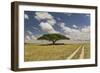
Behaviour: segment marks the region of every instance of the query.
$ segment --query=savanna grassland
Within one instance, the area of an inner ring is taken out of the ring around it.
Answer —
[[[24,50],[24,61],[37,61],[52,60],[58,60],[73,59],[86,59],[90,58],[90,44],[89,43],[79,44],[74,44],[76,43],[72,44],[68,44],[56,45],[41,45],[37,44],[27,43],[26,45],[25,43]]]

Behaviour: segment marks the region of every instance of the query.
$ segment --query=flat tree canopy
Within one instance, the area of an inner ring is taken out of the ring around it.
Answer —
[[[55,33],[52,34],[45,34],[38,38],[38,40],[45,40],[52,41],[53,45],[54,45],[56,41],[61,40],[67,39],[67,40],[71,39],[63,35]]]

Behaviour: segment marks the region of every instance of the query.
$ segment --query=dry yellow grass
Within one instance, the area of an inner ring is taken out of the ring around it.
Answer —
[[[25,49],[24,53],[25,51],[24,56],[24,61],[37,61],[52,60],[62,60],[67,59],[68,56],[74,52],[77,48],[78,47],[83,44],[72,44],[58,45],[44,45],[30,44],[25,44]],[[87,50],[88,52],[84,53],[86,54],[86,57],[84,58],[89,58],[90,57],[89,53],[89,49],[88,51],[87,49],[90,47],[87,47],[86,52]],[[88,44],[86,44],[86,46],[90,45]]]

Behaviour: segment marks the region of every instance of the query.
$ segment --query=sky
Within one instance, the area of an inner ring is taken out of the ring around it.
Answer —
[[[47,33],[51,34],[49,33],[57,33],[67,36],[65,37],[70,37],[71,40],[90,40],[90,14],[86,13],[67,13],[67,12],[65,13],[61,12],[63,13],[59,12],[47,12],[43,11],[45,12],[41,11],[24,11],[24,37],[25,41],[35,40],[42,35]]]

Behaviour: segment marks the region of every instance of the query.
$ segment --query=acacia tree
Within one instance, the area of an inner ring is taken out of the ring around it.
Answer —
[[[67,40],[71,39],[63,35],[54,33],[52,34],[45,34],[38,38],[38,40],[46,40],[51,41],[54,46],[56,43],[56,41],[61,40],[67,39]]]

